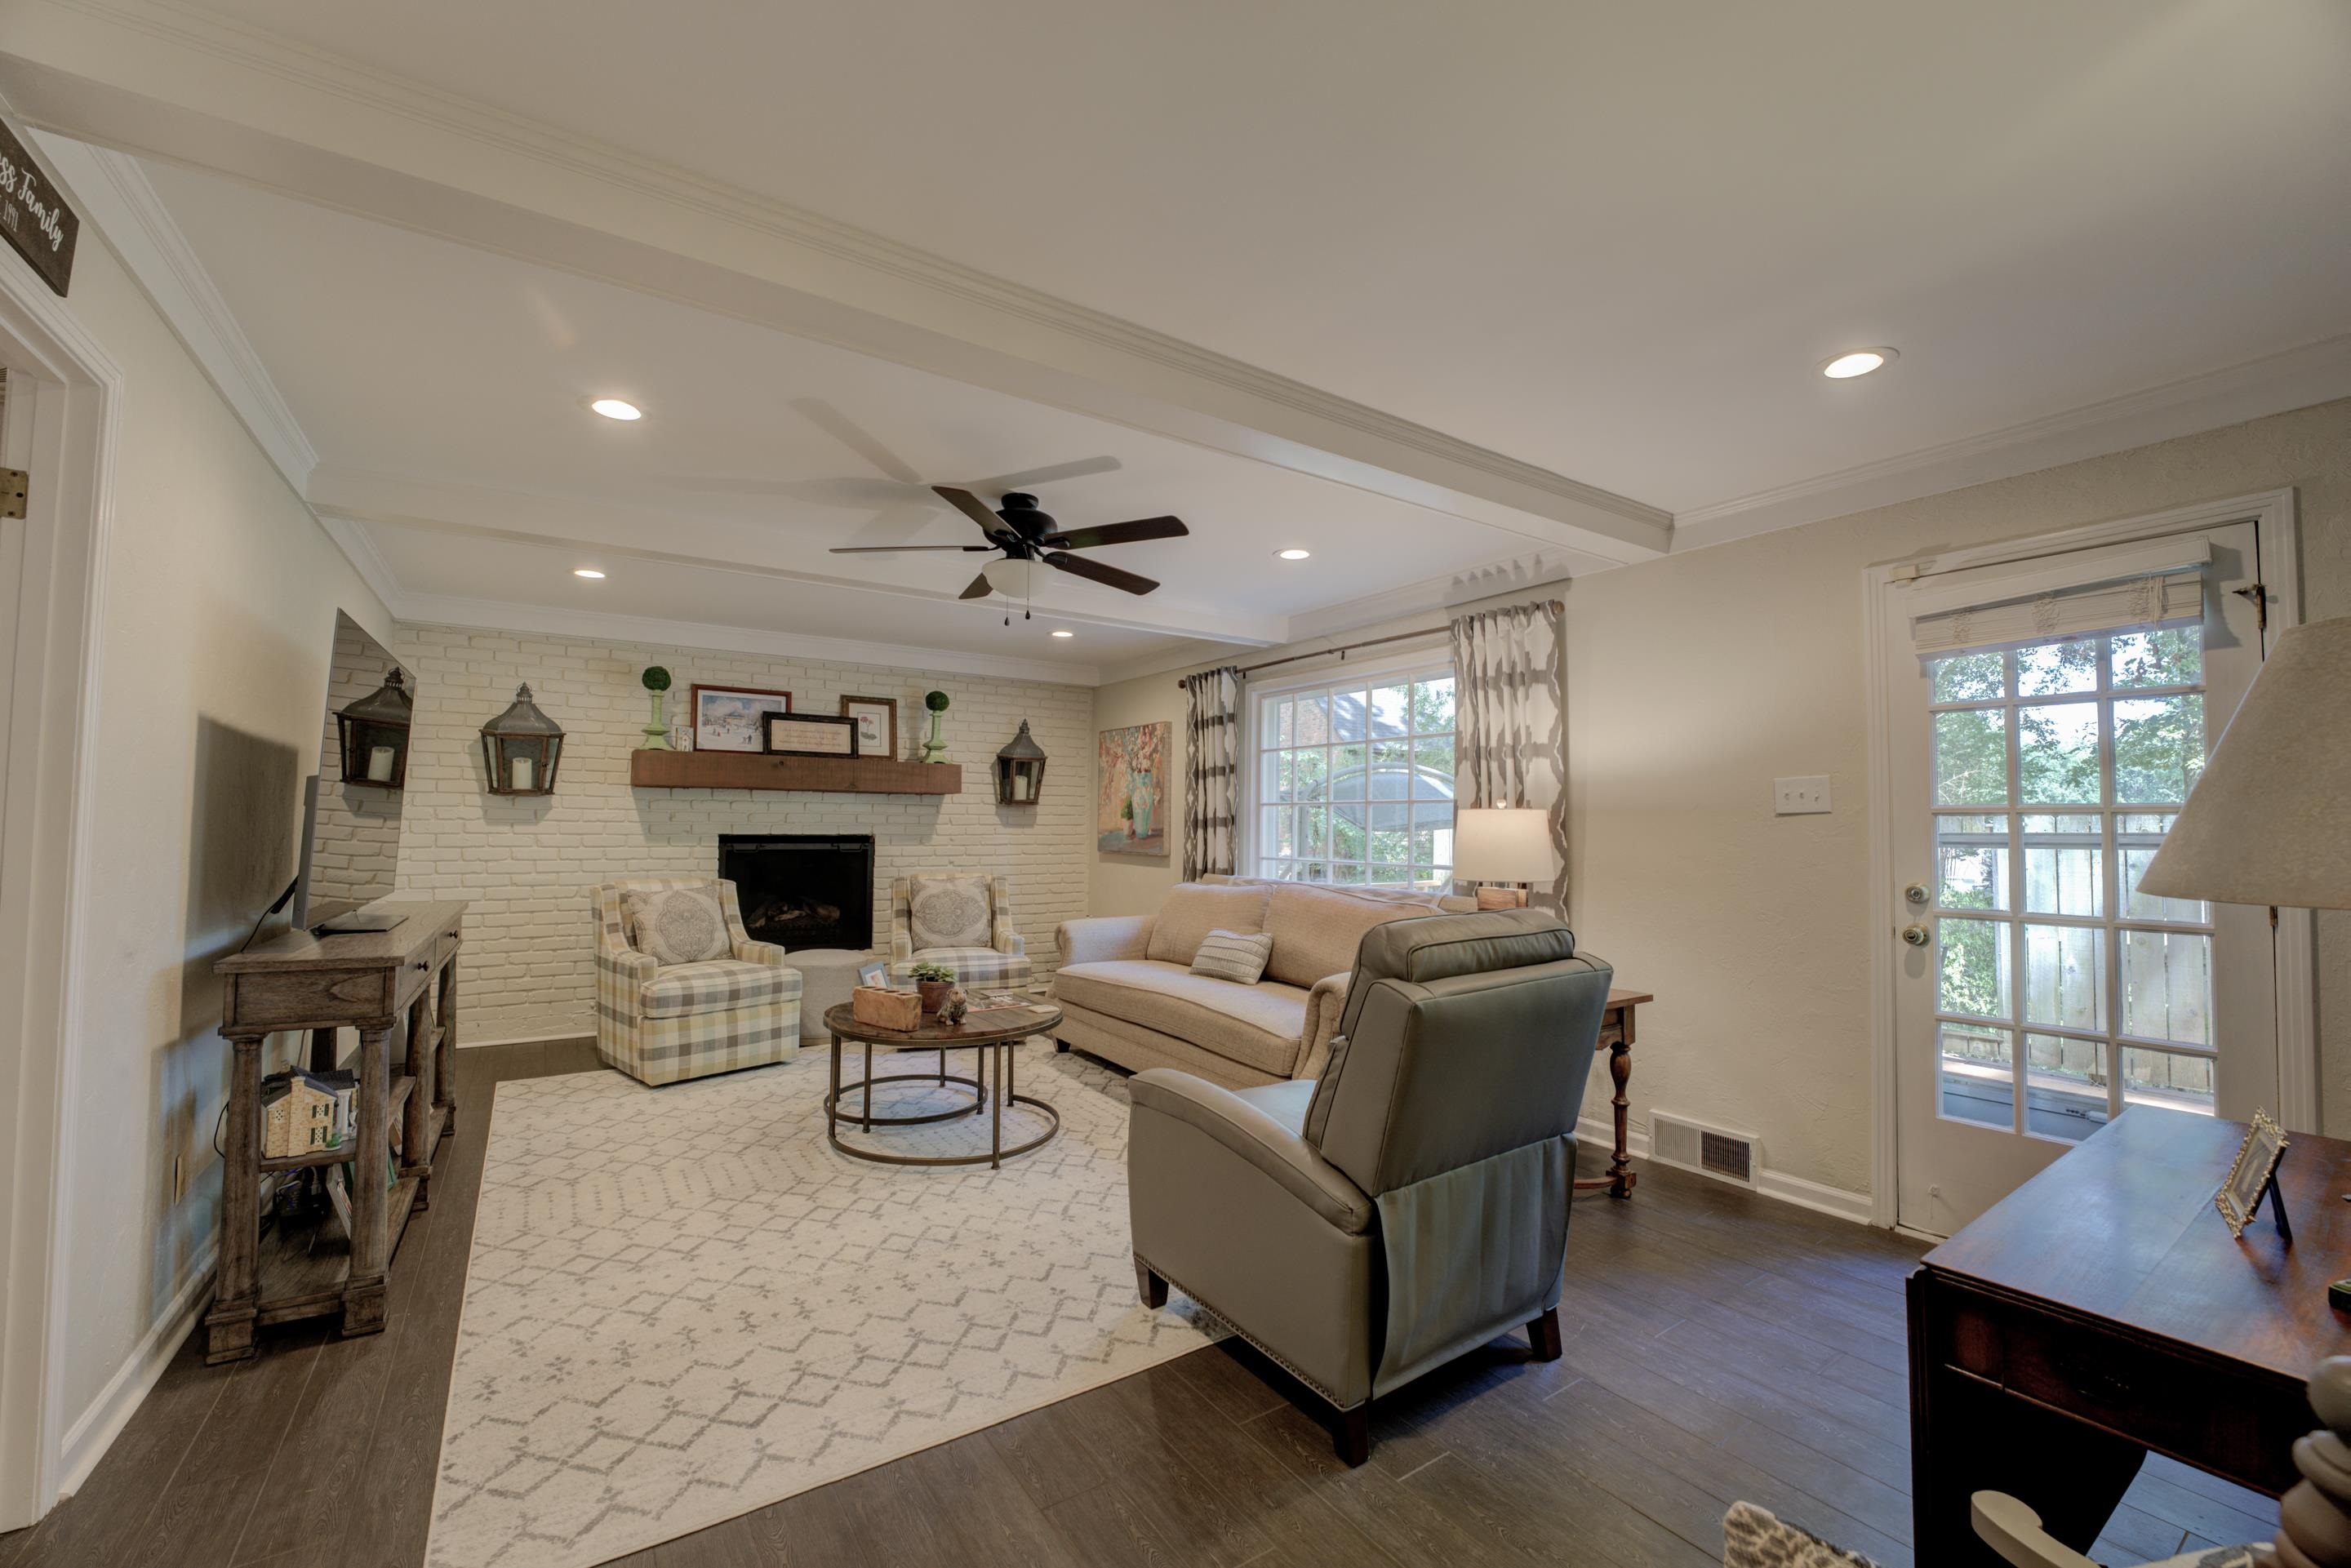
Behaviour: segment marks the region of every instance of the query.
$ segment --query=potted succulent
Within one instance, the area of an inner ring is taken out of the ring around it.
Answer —
[[[935,1014],[955,987],[956,976],[952,969],[941,964],[925,962],[914,964],[910,973],[915,982],[923,1012],[926,1014]]]

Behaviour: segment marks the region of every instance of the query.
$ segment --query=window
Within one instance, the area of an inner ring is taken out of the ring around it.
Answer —
[[[2126,1105],[2149,1103],[2210,1115],[2215,1111],[2211,915],[2203,903],[2141,894],[2137,884],[2205,762],[2201,626],[2064,637],[2003,651],[1961,652],[1928,660],[1938,929],[1936,987],[1944,1115],[2011,1126],[2021,1051],[2028,1133],[2069,1141],[2082,1139]]]
[[[1453,851],[1455,679],[1448,665],[1374,679],[1348,680],[1265,694],[1256,698],[1254,785],[1256,875],[1287,881],[1449,888]]]

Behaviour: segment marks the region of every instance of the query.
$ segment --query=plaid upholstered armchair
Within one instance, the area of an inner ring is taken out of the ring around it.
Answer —
[[[597,1041],[602,1061],[653,1085],[789,1060],[798,1053],[801,975],[788,966],[783,947],[752,940],[744,927],[733,882],[711,878],[637,878],[599,884],[593,894],[597,921]],[[673,906],[663,895],[682,892],[694,895]],[[664,964],[656,950],[687,960]],[[639,896],[632,926],[632,895]]]
[[[1008,877],[941,873],[893,879],[890,974],[894,981],[907,982],[916,963],[936,963],[953,971],[960,986],[1026,987],[1034,974],[1023,937],[1012,928],[1012,883]]]

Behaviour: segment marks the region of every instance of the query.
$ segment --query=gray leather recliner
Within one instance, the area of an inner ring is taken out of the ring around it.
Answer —
[[[1172,1282],[1318,1392],[1340,1413],[1337,1450],[1352,1465],[1368,1457],[1368,1400],[1523,1323],[1538,1357],[1560,1354],[1557,1318],[1580,1107],[1613,974],[1607,964],[1575,953],[1573,934],[1554,914],[1516,910],[1395,921],[1363,937],[1331,1061],[1322,1078],[1231,1092],[1176,1069],[1151,1069],[1131,1079],[1130,1199],[1135,1268],[1144,1302],[1159,1306]]]

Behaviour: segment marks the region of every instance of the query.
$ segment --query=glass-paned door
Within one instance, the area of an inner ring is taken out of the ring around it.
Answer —
[[[1899,1219],[1917,1229],[1947,1235],[2062,1153],[2136,1106],[2241,1117],[2277,1102],[2273,966],[2267,912],[2143,895],[2137,886],[2260,662],[2258,610],[2234,590],[2253,580],[2254,527],[2245,523],[2211,531],[2202,622],[2121,625],[1919,657],[1905,624],[1889,639],[1897,858],[1906,950],[1896,984]]]

